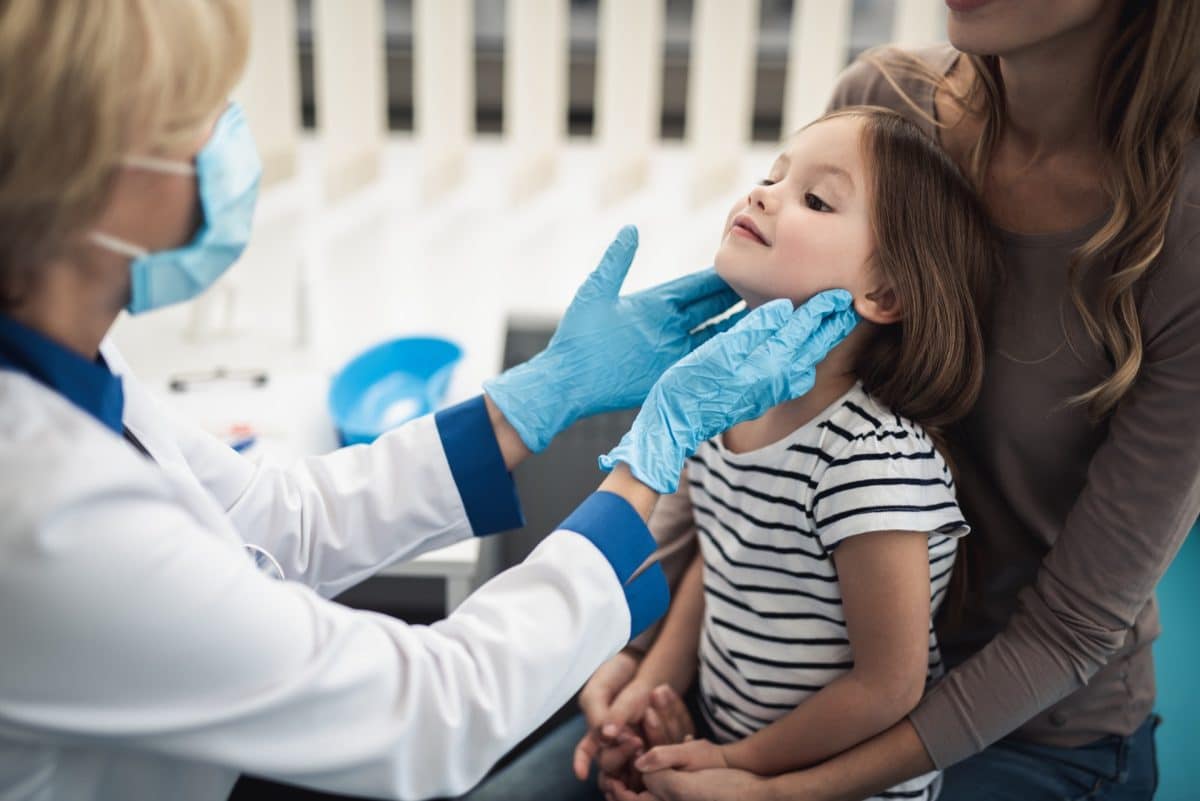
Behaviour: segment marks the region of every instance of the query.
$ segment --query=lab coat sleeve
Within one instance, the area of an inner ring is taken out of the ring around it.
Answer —
[[[5,668],[0,674],[0,728],[37,741],[91,748],[146,751],[216,765],[328,791],[392,798],[419,798],[458,794],[476,783],[496,760],[569,699],[599,665],[666,608],[666,583],[660,571],[647,571],[631,584],[631,573],[653,549],[653,540],[633,509],[619,497],[597,492],[524,562],[494,577],[446,619],[432,626],[410,626],[388,616],[341,607],[298,583],[273,581],[254,570],[232,538],[213,537],[146,465],[141,479],[116,481],[81,463],[62,484],[82,489],[31,526],[25,540],[0,547],[0,608],[22,612],[0,616]]]
[[[520,527],[524,522],[511,473],[507,472],[481,396],[401,426],[368,445],[351,446],[288,466],[252,461],[187,421],[174,419],[174,437],[191,469],[224,509],[243,540],[266,549],[280,563],[286,577],[307,584],[330,598],[392,563],[474,536]]]

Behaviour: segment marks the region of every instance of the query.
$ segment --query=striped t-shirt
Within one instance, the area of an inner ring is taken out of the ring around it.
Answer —
[[[719,742],[740,740],[788,713],[809,696],[852,667],[853,662],[832,553],[840,542],[857,534],[885,530],[928,532],[932,609],[935,613],[946,592],[958,538],[969,530],[956,503],[953,482],[945,462],[920,427],[880,406],[857,385],[789,437],[748,453],[729,453],[718,437],[702,445],[688,464],[688,487],[704,560],[705,613],[700,646],[700,697],[705,718]],[[931,773],[888,791],[880,797],[924,799],[931,795],[936,774]],[[931,619],[929,634],[929,683],[941,677],[942,666]]]

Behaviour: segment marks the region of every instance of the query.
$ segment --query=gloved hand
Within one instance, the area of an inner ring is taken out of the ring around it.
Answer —
[[[598,266],[579,289],[546,349],[530,360],[484,383],[484,390],[508,420],[528,448],[535,453],[545,448],[553,437],[582,417],[606,411],[637,407],[663,371],[716,333],[726,330],[738,320],[733,317],[692,333],[695,328],[727,310],[740,299],[711,268],[626,297],[618,296],[638,245],[637,228],[625,225],[610,244]]]
[[[795,311],[788,299],[775,300],[752,311],[729,331],[716,336],[665,372],[651,390],[631,428],[614,449],[600,458],[600,467],[608,472],[618,462],[626,462],[637,479],[664,495],[675,491],[685,459],[694,453],[699,444],[740,422],[757,418],[773,406],[802,395],[813,387],[816,364],[852,330],[858,319],[851,306],[852,296],[844,290],[829,290],[815,296]]]

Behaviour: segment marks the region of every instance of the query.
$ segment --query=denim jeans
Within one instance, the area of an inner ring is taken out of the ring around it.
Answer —
[[[594,766],[587,782],[578,781],[572,770],[572,760],[575,747],[587,731],[587,722],[582,714],[577,714],[549,733],[513,761],[487,778],[473,790],[461,797],[461,801],[521,801],[525,799],[541,801],[603,801],[603,795],[598,791]]]
[[[1154,738],[1158,717],[1152,716],[1130,737],[1111,736],[1078,748],[1058,748],[1005,739],[944,772],[940,801],[1151,801],[1158,783]],[[597,801],[603,798],[596,786],[594,772],[587,782],[578,781],[570,769],[574,748],[586,731],[586,720],[577,714],[461,799],[465,801],[522,801],[526,799],[554,799],[558,801]]]
[[[1153,798],[1158,782],[1154,734],[1160,718],[1153,714],[1129,737],[1109,736],[1087,745],[1073,748],[1059,748],[1006,739],[993,745],[977,755],[947,769],[943,775],[943,786],[939,801],[1098,801],[1148,801]]]

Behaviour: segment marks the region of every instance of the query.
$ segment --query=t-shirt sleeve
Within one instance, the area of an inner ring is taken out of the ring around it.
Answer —
[[[843,447],[829,453],[813,497],[812,509],[813,521],[821,543],[829,552],[849,536],[875,531],[910,531],[927,532],[932,536],[963,536],[970,530],[957,503],[952,476],[942,456],[925,433],[903,427],[884,427],[853,435]]]

